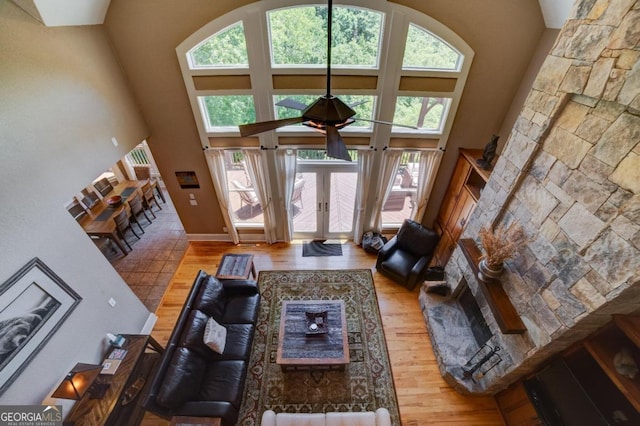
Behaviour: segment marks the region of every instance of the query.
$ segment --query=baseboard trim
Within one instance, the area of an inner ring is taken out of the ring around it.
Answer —
[[[204,241],[225,242],[231,242],[232,240],[228,234],[187,234],[187,241]]]
[[[158,318],[154,313],[150,313],[147,319],[140,332],[140,334],[146,335],[150,335],[156,322],[157,322]]]
[[[192,241],[200,241],[223,242],[232,242],[232,240],[228,234],[187,234],[187,240],[191,242]],[[255,243],[259,242],[262,243],[266,242],[265,234],[261,233],[259,234],[239,234],[241,244],[242,243]]]

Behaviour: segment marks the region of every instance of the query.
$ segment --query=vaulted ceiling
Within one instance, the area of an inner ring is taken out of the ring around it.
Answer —
[[[32,16],[47,26],[69,26],[102,24],[106,15],[111,0],[11,0]],[[547,28],[561,28],[570,13],[573,0],[538,0],[540,5]]]

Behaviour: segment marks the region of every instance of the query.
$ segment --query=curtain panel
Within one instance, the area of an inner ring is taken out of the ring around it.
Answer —
[[[228,183],[227,179],[224,155],[224,150],[218,149],[210,149],[205,151],[205,157],[211,173],[214,186],[222,215],[230,236],[234,244],[239,244],[239,239],[238,232],[232,219],[233,213],[229,199]]]

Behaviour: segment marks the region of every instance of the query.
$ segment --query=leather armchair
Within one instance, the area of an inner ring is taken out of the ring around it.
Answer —
[[[411,290],[422,280],[430,262],[439,240],[437,233],[415,221],[405,220],[399,231],[392,239],[388,241],[378,253],[376,268],[379,272]]]

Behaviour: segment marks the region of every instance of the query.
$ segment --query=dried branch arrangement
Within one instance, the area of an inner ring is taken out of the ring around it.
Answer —
[[[489,267],[493,269],[501,269],[504,261],[517,255],[520,248],[531,240],[524,232],[522,227],[518,221],[514,221],[509,225],[501,224],[494,231],[490,227],[484,226],[480,229],[479,234],[484,253],[480,259],[485,259]]]

